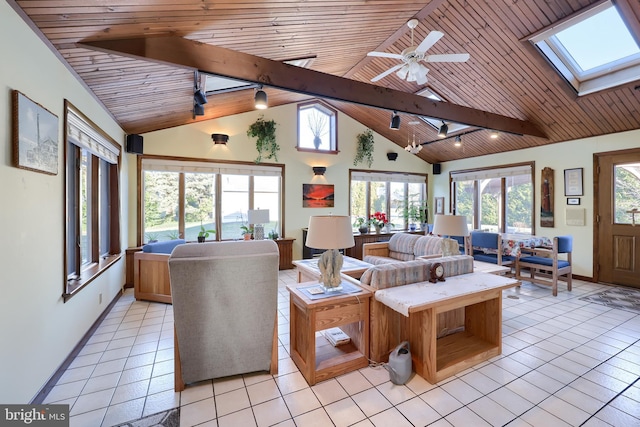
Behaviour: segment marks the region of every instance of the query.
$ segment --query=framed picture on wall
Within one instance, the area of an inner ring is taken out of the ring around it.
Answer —
[[[320,208],[329,207],[334,207],[334,185],[330,184],[303,184],[303,203],[302,207]]]
[[[13,142],[13,163],[16,167],[53,175],[58,174],[58,117],[17,90],[13,90],[13,120],[12,124]]]
[[[565,196],[583,196],[583,168],[576,168],[572,169],[565,169],[564,172]]]
[[[436,197],[434,207],[435,205],[435,214],[444,214],[444,197]]]

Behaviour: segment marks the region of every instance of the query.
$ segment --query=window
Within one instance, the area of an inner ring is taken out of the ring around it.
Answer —
[[[249,209],[269,209],[270,223],[264,224],[265,234],[271,231],[280,232],[282,226],[281,191],[282,167],[247,164],[184,161],[150,156],[144,156],[142,160],[142,194],[139,200],[145,200],[142,210],[141,243],[151,240],[167,240],[182,238],[188,241],[195,241],[202,225],[208,230],[216,230],[215,234],[209,236],[208,240],[232,240],[241,238],[242,234],[241,226],[248,226],[247,213]]]
[[[611,1],[606,1],[563,22],[537,34],[529,39],[573,88],[580,96],[637,80],[640,70],[640,50],[633,34],[629,31],[619,10]]]
[[[427,199],[426,188],[426,175],[378,172],[350,171],[350,213],[354,222],[357,217],[362,217],[368,220],[374,212],[385,212],[394,229],[408,229],[411,218],[405,218],[403,207],[413,203],[420,205],[424,204]]]
[[[615,177],[615,207],[614,220],[616,224],[634,224],[632,212],[634,208],[638,210],[640,197],[640,163],[628,163],[630,164],[615,165],[614,175]],[[640,219],[636,214],[635,219],[636,225]]]
[[[533,234],[533,177],[534,163],[520,165],[492,168],[461,171],[451,173],[452,187],[455,214],[467,216],[468,226],[470,230],[478,229],[495,232]]]
[[[66,209],[65,236],[65,274],[66,280],[64,293],[65,301],[120,257],[119,194],[119,180],[118,167],[120,147],[69,103],[65,101],[65,177],[66,181],[65,204]]]
[[[298,149],[337,153],[337,114],[335,110],[318,101],[298,105]]]

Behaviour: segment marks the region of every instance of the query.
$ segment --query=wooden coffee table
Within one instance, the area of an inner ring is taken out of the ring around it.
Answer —
[[[298,282],[317,281],[320,277],[320,272],[318,266],[318,262],[319,258],[313,258],[311,259],[306,259],[293,261],[293,264],[297,267],[298,273]],[[343,265],[340,272],[358,280],[367,269],[373,266],[373,264],[367,263],[358,259],[347,256],[343,256]]]
[[[433,384],[500,354],[502,347],[502,290],[516,286],[521,283],[514,279],[487,273],[472,273],[446,278],[445,282],[432,283],[424,282],[389,288],[375,291],[375,299],[391,309],[408,318],[408,332],[414,368],[417,373]],[[439,338],[437,336],[437,319],[439,314],[459,309],[464,309],[464,330]]]
[[[311,299],[302,289],[311,286],[323,286],[316,281],[312,281],[287,286],[290,296],[290,356],[308,383],[312,386],[317,382],[340,375],[367,366],[369,354],[369,304],[373,293],[364,288],[359,292],[355,293],[335,295],[319,299]],[[351,342],[334,347],[318,332],[338,326],[351,338]]]

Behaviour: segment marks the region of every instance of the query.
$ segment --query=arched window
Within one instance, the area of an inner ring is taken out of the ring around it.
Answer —
[[[333,109],[318,101],[298,105],[298,139],[297,148],[300,150],[310,150],[315,151],[337,153],[337,112]]]

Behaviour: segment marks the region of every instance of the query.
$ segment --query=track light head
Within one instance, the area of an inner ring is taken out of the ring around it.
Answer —
[[[262,89],[261,85],[256,92],[254,98],[255,104],[255,108],[258,109],[266,109],[268,106],[268,98],[266,92]]]
[[[197,103],[194,103],[194,108],[193,113],[194,111],[194,116],[204,116],[205,112],[204,111],[204,106]]]
[[[462,145],[461,136],[459,135],[457,136],[456,136],[454,144],[455,147],[460,147]]]
[[[499,135],[498,131],[493,130],[492,132],[491,130],[490,137],[492,139],[494,139],[498,138],[498,133]]]
[[[201,106],[207,103],[207,99],[206,95],[201,89],[197,89],[194,93],[194,102],[199,105]]]
[[[448,128],[447,124],[443,121],[441,127],[439,128],[438,135],[439,138],[444,138],[446,137],[448,132]]]
[[[401,120],[400,116],[398,115],[396,111],[394,111],[392,115],[390,125],[390,129],[397,130],[400,128],[400,124]]]

